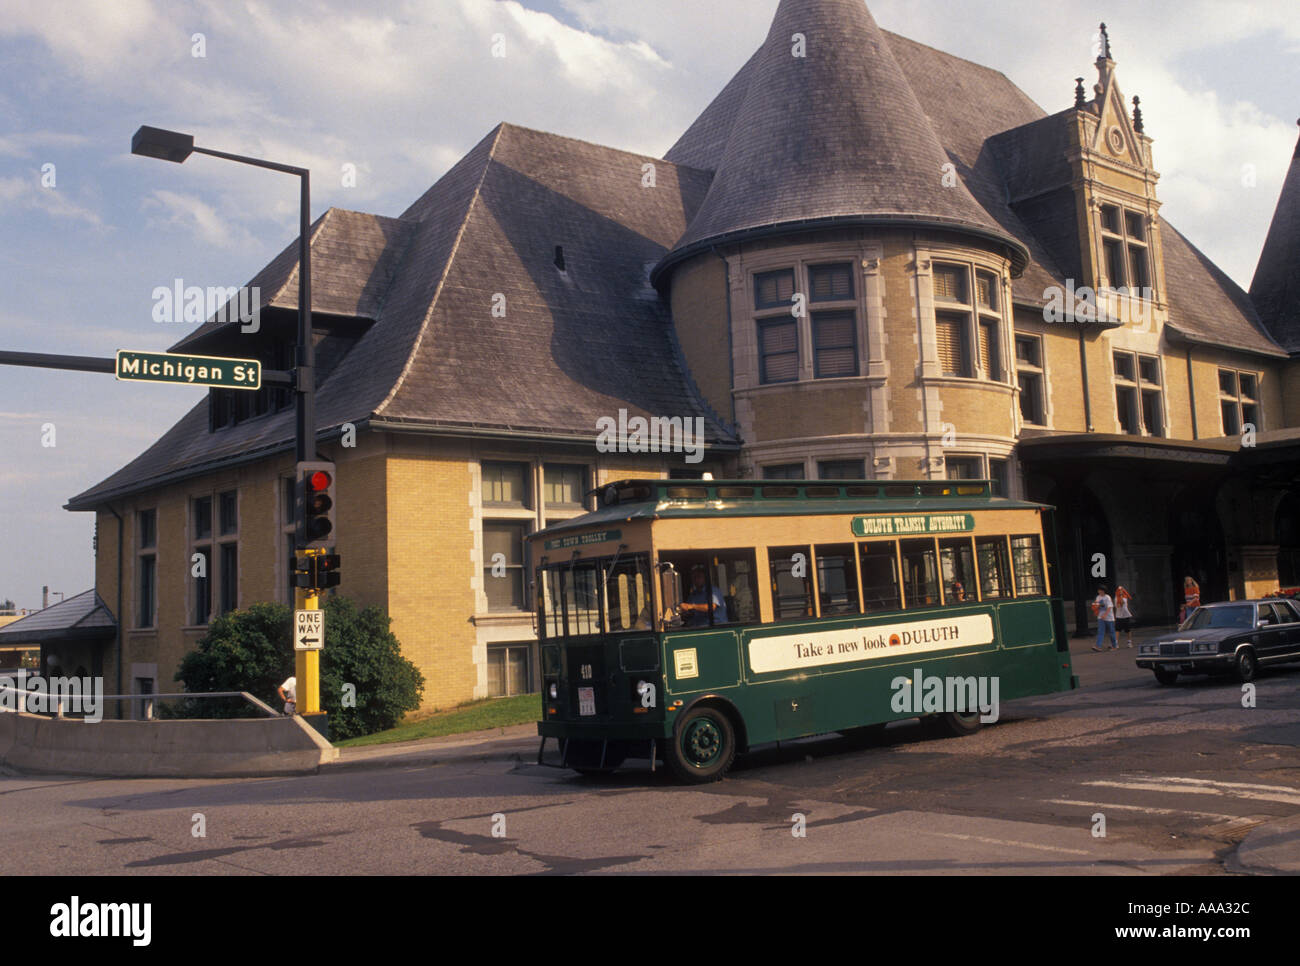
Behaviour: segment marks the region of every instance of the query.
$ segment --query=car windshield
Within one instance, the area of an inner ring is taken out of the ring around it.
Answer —
[[[1253,609],[1252,605],[1238,605],[1219,607],[1203,607],[1198,609],[1181,625],[1180,630],[1193,630],[1219,628],[1237,628],[1248,629],[1252,627]]]

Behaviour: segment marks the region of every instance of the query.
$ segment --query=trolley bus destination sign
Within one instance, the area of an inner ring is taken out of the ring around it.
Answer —
[[[258,390],[261,385],[261,363],[257,360],[124,350],[117,350],[116,355],[115,375],[118,380],[211,386],[234,389]]]
[[[594,544],[598,544],[620,539],[622,535],[620,530],[606,530],[558,538],[546,541],[545,546],[546,551],[562,550]]]
[[[971,532],[974,528],[974,515],[967,513],[946,514],[884,515],[854,517],[851,524],[853,534],[859,537],[880,536],[918,535]]]

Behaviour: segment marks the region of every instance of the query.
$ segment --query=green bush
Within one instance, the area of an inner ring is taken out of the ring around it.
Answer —
[[[330,736],[336,740],[368,734],[393,727],[406,712],[418,708],[424,686],[423,675],[400,653],[400,644],[390,630],[390,618],[374,605],[359,610],[349,599],[335,596],[325,602],[325,645],[321,659],[321,704],[329,716]],[[185,656],[175,677],[191,692],[247,691],[277,710],[283,707],[276,688],[294,673],[293,610],[278,603],[258,603],[243,611],[235,611],[214,619],[196,649]],[[196,699],[170,710],[178,716],[227,717],[248,716],[248,706],[236,708],[224,699]]]

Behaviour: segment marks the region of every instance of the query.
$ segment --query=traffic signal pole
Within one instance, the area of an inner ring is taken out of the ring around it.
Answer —
[[[314,347],[312,323],[310,245],[310,179],[308,170],[303,168],[296,171],[300,179],[299,295],[299,319],[295,376],[296,402],[296,458],[299,463],[316,460],[316,451]],[[295,673],[300,713],[315,714],[320,712],[320,693],[319,650],[295,650]],[[317,588],[295,588],[295,595],[299,610],[319,610],[319,600]],[[306,530],[307,507],[304,501],[298,501],[300,517],[297,530],[301,542]]]

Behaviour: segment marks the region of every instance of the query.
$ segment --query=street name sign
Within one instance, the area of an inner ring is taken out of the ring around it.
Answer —
[[[295,650],[318,650],[323,649],[324,628],[324,611],[318,610],[295,610],[295,619],[294,646]]]
[[[116,351],[115,375],[118,380],[211,386],[234,389],[258,390],[261,385],[261,363],[257,360],[126,350]]]

